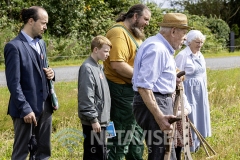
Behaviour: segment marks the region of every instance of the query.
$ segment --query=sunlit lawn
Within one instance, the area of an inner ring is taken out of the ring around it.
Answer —
[[[240,128],[240,87],[240,68],[228,70],[208,70],[208,84],[209,98],[211,107],[212,137],[206,139],[207,141],[217,153],[217,156],[211,159],[222,160],[235,160],[240,159],[240,138],[239,134]],[[52,146],[53,155],[51,159],[58,160],[77,159],[81,159],[83,150],[82,145],[83,137],[81,131],[81,127],[77,112],[77,81],[72,82],[63,82],[55,83],[56,90],[60,103],[60,109],[53,114],[53,123]],[[9,92],[6,87],[0,87],[0,105],[1,103],[0,118],[0,159],[10,159],[10,155],[12,150],[13,137],[11,117],[7,115],[6,116]],[[206,158],[206,154],[201,146],[201,149],[196,153],[192,154],[193,159],[200,160]],[[147,156],[145,151],[144,160]]]

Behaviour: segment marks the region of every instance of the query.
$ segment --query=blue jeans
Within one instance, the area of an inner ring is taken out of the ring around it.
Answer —
[[[136,120],[139,125],[143,130],[143,135],[144,133],[145,137],[146,144],[148,148],[148,160],[162,160],[164,159],[165,149],[164,142],[165,142],[164,138],[165,136],[163,132],[160,129],[152,114],[147,107],[143,101],[142,98],[138,92],[136,92],[133,101],[133,112]],[[172,97],[168,95],[154,94],[155,98],[160,109],[165,115],[172,115],[173,113],[173,101]],[[173,148],[171,154],[171,159],[174,160],[176,159],[175,151]]]

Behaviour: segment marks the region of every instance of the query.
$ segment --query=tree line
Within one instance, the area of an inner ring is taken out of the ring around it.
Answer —
[[[240,45],[240,36],[239,32],[240,30],[239,26],[240,22],[240,1],[238,0],[188,0],[180,0],[178,1],[171,1],[171,5],[174,9],[179,10],[176,8],[183,8],[189,12],[189,14],[203,16],[208,17],[206,18],[216,17],[221,19],[227,23],[231,30],[235,33],[236,45]]]
[[[22,9],[35,5],[41,6],[47,10],[49,17],[48,29],[43,38],[47,43],[48,54],[51,59],[56,61],[59,60],[79,57],[89,55],[90,51],[89,43],[94,36],[99,35],[104,35],[110,27],[114,24],[117,17],[121,12],[126,12],[132,4],[142,3],[142,0],[59,0],[24,0],[26,1],[18,0],[5,0],[0,2],[0,47],[2,52],[0,52],[0,64],[3,60],[3,49],[5,44],[10,40],[17,35],[23,25],[20,20],[20,13]],[[186,10],[168,9],[160,9],[157,4],[153,2],[146,2],[146,4],[150,9],[152,13],[150,24],[145,30],[146,38],[155,34],[160,30],[158,24],[162,19],[164,13],[169,12],[182,12],[188,15],[189,21],[189,25],[199,30],[207,36],[207,40],[203,48],[204,52],[215,52],[220,49],[224,49],[228,44],[230,28],[228,23],[220,17],[212,15],[207,16],[202,14],[198,15],[192,12],[184,2]]]

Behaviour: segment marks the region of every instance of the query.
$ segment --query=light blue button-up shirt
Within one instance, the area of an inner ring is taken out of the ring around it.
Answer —
[[[165,38],[159,33],[158,34],[147,39],[142,43],[139,49],[135,58],[134,65],[133,77],[132,82],[134,91],[138,91],[138,87],[149,89],[155,92],[159,92],[163,94],[168,94],[174,92],[176,87],[176,66],[175,61],[173,56],[175,51]]]
[[[40,47],[38,42],[39,40],[39,38],[36,38],[34,39],[28,35],[22,30],[21,31],[21,32],[24,36],[28,42],[28,44],[40,54]]]

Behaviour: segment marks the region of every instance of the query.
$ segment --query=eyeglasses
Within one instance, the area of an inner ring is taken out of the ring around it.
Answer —
[[[202,41],[193,41],[196,43],[200,45],[203,45],[204,42]]]

